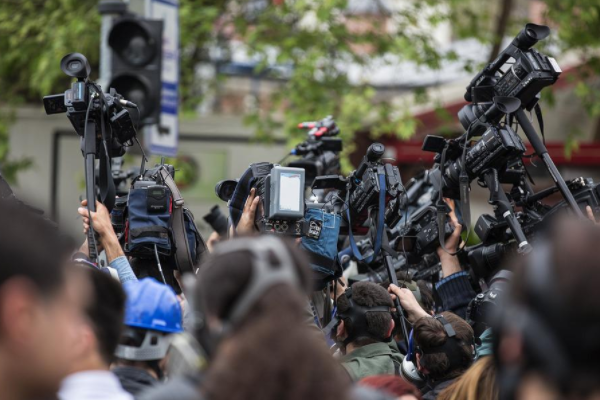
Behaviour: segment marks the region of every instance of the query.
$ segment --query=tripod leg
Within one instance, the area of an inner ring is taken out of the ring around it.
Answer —
[[[544,144],[537,134],[533,126],[522,109],[518,109],[514,114],[516,117],[519,124],[523,129],[535,152],[542,160],[546,166],[555,183],[565,199],[578,217],[585,218],[577,203],[557,168],[548,153],[548,151]]]

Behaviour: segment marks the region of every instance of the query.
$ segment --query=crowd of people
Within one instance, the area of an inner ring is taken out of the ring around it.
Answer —
[[[225,400],[319,399],[323,400],[412,399],[466,400],[485,399],[600,399],[600,297],[593,295],[600,284],[600,230],[591,222],[562,219],[549,228],[530,255],[511,259],[490,283],[487,291],[477,294],[456,255],[439,250],[442,278],[432,287],[403,275],[400,286],[362,281],[349,286],[341,279],[319,293],[331,307],[331,322],[324,326],[314,307],[315,287],[309,260],[297,243],[273,234],[259,234],[252,226],[253,217],[245,214],[236,234],[228,238],[213,236],[195,278],[175,274],[179,290],[137,271],[157,268],[126,257],[112,227],[108,210],[98,203],[96,212],[89,212],[84,201],[79,209],[85,234],[92,224],[100,247],[105,252],[106,266],[89,262],[87,242],[77,244],[47,219],[9,194],[0,196],[0,398],[7,400],[84,400],[88,399],[145,400],[190,399]],[[445,244],[450,250],[459,246],[461,226],[451,213],[455,230]],[[254,192],[247,204],[246,214],[256,208]],[[402,316],[398,317],[396,301],[402,306]],[[409,331],[401,331],[402,317]]]

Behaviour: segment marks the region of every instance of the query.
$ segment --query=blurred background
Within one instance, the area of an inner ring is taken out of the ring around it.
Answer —
[[[502,50],[527,21],[552,27],[552,36],[537,46],[555,57],[563,72],[558,82],[542,92],[544,135],[549,152],[566,179],[582,176],[600,181],[600,0],[217,0],[107,0],[0,0],[0,170],[21,198],[42,209],[73,232],[81,231],[75,212],[84,189],[84,171],[79,139],[65,115],[45,115],[41,97],[66,91],[71,81],[60,69],[60,58],[73,51],[86,55],[92,66],[92,76],[105,90],[111,87],[140,106],[140,138],[154,165],[163,156],[177,168],[176,180],[197,220],[216,204],[227,206],[214,195],[214,186],[220,180],[239,177],[251,162],[263,161],[279,162],[305,135],[296,124],[333,115],[344,139],[343,167],[347,173],[357,165],[371,142],[378,141],[386,145],[387,156],[396,160],[405,182],[432,164],[432,154],[421,152],[422,139],[428,134],[456,136],[463,132],[456,115],[464,103],[464,88],[476,73]],[[489,209],[486,192],[472,186],[473,221]],[[544,168],[534,161],[526,163],[538,190],[553,183]],[[139,166],[140,152],[133,146],[123,160],[123,170]],[[125,55],[122,42],[135,43],[135,51]],[[540,132],[536,117],[531,117]]]

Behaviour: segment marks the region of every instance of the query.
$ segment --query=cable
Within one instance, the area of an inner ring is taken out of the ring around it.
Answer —
[[[158,268],[159,271],[161,276],[164,283],[165,284],[167,284],[162,268],[159,257],[156,244],[154,244],[154,250]]]

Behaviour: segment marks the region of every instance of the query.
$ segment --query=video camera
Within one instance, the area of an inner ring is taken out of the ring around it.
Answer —
[[[313,122],[304,122],[297,125],[301,129],[308,129],[308,140],[299,144],[289,153],[292,155],[303,157],[287,164],[290,168],[304,168],[306,176],[305,182],[307,187],[310,187],[317,176],[339,174],[341,169],[340,166],[339,154],[342,150],[342,143],[341,139],[333,137],[338,135],[340,131],[331,115],[322,120]]]
[[[251,189],[255,188],[255,194],[261,198],[255,216],[255,223],[259,231],[278,234],[282,234],[299,237],[308,235],[318,237],[320,233],[320,228],[315,226],[307,226],[304,219],[306,208],[304,191],[305,185],[305,169],[285,167],[267,162],[252,163],[239,180],[231,180],[219,182],[215,188],[218,197],[229,202],[230,214],[235,227],[238,223],[243,211],[245,203]]]
[[[472,125],[471,131],[473,135],[477,135],[486,130],[489,125],[498,123],[505,113],[493,105],[493,98],[497,96],[504,97],[513,97],[519,99],[524,108],[530,111],[538,104],[539,94],[542,89],[555,83],[562,71],[554,59],[538,52],[532,48],[537,42],[549,36],[551,30],[546,26],[528,23],[525,27],[513,40],[509,46],[500,53],[498,57],[477,74],[466,88],[465,100],[474,104],[464,106],[458,113],[459,120],[466,130]]]
[[[92,69],[86,57],[79,53],[69,53],[61,59],[61,69],[66,75],[78,79],[64,94],[50,95],[43,98],[44,107],[47,114],[66,113],[75,130],[80,137],[81,148],[85,161],[85,172],[87,208],[91,212],[96,211],[97,188],[96,184],[95,159],[99,159],[99,183],[100,201],[106,206],[109,211],[114,208],[116,191],[111,171],[111,158],[124,155],[127,146],[136,138],[136,130],[128,111],[123,107],[138,108],[135,104],[123,98],[113,89],[106,95],[98,85],[88,79]],[[90,259],[95,262],[97,257],[96,237],[92,225],[88,233],[89,255]]]
[[[99,158],[102,149],[101,140],[107,141],[109,157],[122,156],[125,151],[124,147],[135,137],[136,131],[129,112],[124,107],[135,108],[136,105],[126,100],[113,89],[107,94],[103,93],[99,85],[89,80],[91,68],[85,56],[79,53],[70,53],[61,59],[61,69],[67,76],[78,78],[64,94],[49,95],[43,98],[45,110],[47,115],[62,113],[66,113],[77,134],[82,137],[82,151],[84,151],[83,140],[87,129],[94,129],[90,134],[97,138],[96,150],[99,151],[95,158]],[[106,132],[104,122],[108,123],[110,128]]]
[[[364,234],[369,230],[369,226],[365,226],[365,222],[370,218],[370,210],[375,210],[382,213],[383,217],[382,223],[389,226],[394,226],[402,217],[400,212],[401,198],[404,192],[399,171],[397,167],[381,161],[386,148],[380,143],[373,143],[367,150],[366,154],[358,168],[346,178],[339,176],[321,176],[316,178],[313,184],[313,189],[337,189],[340,193],[336,198],[338,203],[344,202],[346,211],[345,218],[352,232],[359,235]]]

